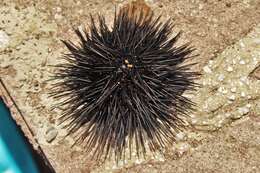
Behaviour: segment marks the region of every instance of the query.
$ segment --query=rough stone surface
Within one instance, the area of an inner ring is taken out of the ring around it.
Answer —
[[[170,146],[164,155],[148,155],[147,159],[131,160],[126,163],[121,163],[117,166],[112,162],[101,165],[85,154],[83,148],[79,146],[72,148],[73,139],[69,137],[64,139],[66,132],[61,126],[57,126],[57,119],[61,112],[59,107],[53,107],[56,101],[48,97],[51,83],[47,81],[55,70],[52,66],[62,61],[60,57],[65,50],[59,39],[67,39],[76,40],[72,28],[87,25],[89,21],[88,15],[102,13],[107,17],[107,22],[111,25],[115,5],[121,6],[128,1],[108,0],[101,1],[69,0],[41,0],[37,1],[25,0],[2,0],[0,7],[0,31],[5,34],[5,46],[0,46],[0,76],[6,84],[36,135],[35,136],[58,173],[80,172],[84,173],[91,172],[174,172],[178,173],[191,172],[212,172],[253,173],[259,171],[260,155],[259,141],[260,132],[259,75],[260,41],[260,0],[232,0],[222,1],[208,0],[144,1],[153,10],[156,15],[162,14],[162,20],[171,17],[175,19],[175,31],[183,30],[183,35],[180,43],[191,41],[200,55],[196,60],[203,75],[200,81],[202,88],[196,93],[187,93],[198,105],[198,111],[192,115],[190,120],[193,126],[187,131],[177,135],[178,141],[174,146]],[[49,124],[56,128],[59,135],[50,143],[46,142],[46,129],[45,124]]]

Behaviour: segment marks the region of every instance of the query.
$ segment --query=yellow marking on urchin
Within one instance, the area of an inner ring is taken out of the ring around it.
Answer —
[[[131,64],[127,64],[128,69],[129,68],[132,68],[134,66]]]
[[[129,63],[129,62],[126,58],[124,61],[128,68],[133,68],[133,65]]]

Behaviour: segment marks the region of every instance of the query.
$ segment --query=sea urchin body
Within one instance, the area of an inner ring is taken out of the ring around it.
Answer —
[[[135,148],[137,154],[144,153],[148,150],[155,151],[174,141],[177,132],[182,128],[183,122],[183,117],[188,116],[188,111],[192,109],[193,102],[183,96],[183,92],[187,90],[192,90],[196,87],[194,80],[198,74],[189,70],[191,65],[183,65],[183,62],[191,56],[192,49],[185,45],[179,47],[175,45],[180,35],[171,36],[173,26],[170,20],[164,23],[160,23],[160,17],[154,19],[153,14],[143,15],[142,11],[139,15],[134,15],[130,9],[124,9],[115,15],[113,26],[109,28],[106,23],[104,17],[99,16],[97,25],[92,17],[89,32],[76,29],[75,31],[81,42],[76,45],[69,41],[63,41],[70,52],[65,55],[66,63],[59,65],[58,71],[54,78],[59,80],[55,85],[55,97],[60,98],[64,98],[61,103],[65,108],[62,118],[63,121],[67,121],[69,134],[73,134],[77,136],[77,143],[81,143],[98,158],[103,155],[106,156],[113,154],[119,159],[124,155],[126,147],[130,149]]]

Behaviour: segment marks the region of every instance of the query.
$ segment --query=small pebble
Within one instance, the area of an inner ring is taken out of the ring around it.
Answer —
[[[247,77],[245,76],[244,76],[240,78],[240,81],[247,85],[249,85],[249,81]]]
[[[245,44],[241,41],[240,40],[240,45],[243,49],[245,46]]]
[[[249,108],[245,107],[241,107],[243,108],[238,108],[238,113],[239,111],[240,115],[245,115],[249,113]]]
[[[231,115],[231,113],[225,113],[225,115],[224,113],[225,117],[230,117]]]
[[[225,77],[223,74],[220,74],[218,77],[219,82],[220,81],[223,81]]]
[[[141,160],[137,159],[135,161],[136,164],[141,164]]]
[[[247,108],[251,108],[251,104],[247,104],[246,106]]]
[[[63,10],[59,7],[57,7],[57,11],[58,13],[62,11]]]
[[[234,101],[235,99],[235,95],[232,95],[228,97],[229,100]]]
[[[202,10],[204,6],[203,4],[199,4],[199,10]]]
[[[179,141],[183,140],[185,136],[186,135],[182,132],[178,133],[176,136],[176,140]]]
[[[191,124],[197,124],[198,120],[196,119],[192,119]]]
[[[222,86],[220,87],[219,88],[218,90],[220,93],[227,94],[228,91],[223,87]]]
[[[189,150],[189,145],[187,143],[183,143],[178,146],[178,151],[181,156],[184,152],[185,152]]]
[[[236,87],[232,87],[231,90],[232,93],[235,93],[236,91]]]
[[[219,128],[223,126],[223,122],[225,121],[221,120],[217,122],[216,122],[215,126]]]
[[[118,168],[115,164],[114,166],[113,164],[112,169],[117,169]]]
[[[245,92],[241,92],[241,97],[245,97],[246,96]]]
[[[213,64],[213,60],[209,60],[208,65],[209,63],[209,65],[211,68]]]
[[[55,139],[58,133],[58,132],[55,128],[51,126],[52,127],[49,127],[46,131],[46,136],[45,137],[47,142],[50,143]]]
[[[247,78],[246,76],[243,77],[242,78],[241,76],[240,81],[245,82],[246,82]]]
[[[79,14],[83,14],[83,10],[81,10],[83,9],[79,10]]]
[[[63,16],[59,14],[55,14],[54,18],[57,20],[63,19],[62,18]]]
[[[208,66],[204,66],[203,68],[204,72],[208,73],[212,73],[212,71]]]
[[[233,65],[236,65],[236,59],[233,59],[232,62]]]
[[[254,57],[253,60],[253,65],[257,65],[258,63],[257,59]]]
[[[233,69],[230,65],[227,69],[228,72],[232,72],[233,70]]]
[[[257,38],[253,39],[253,42],[259,45],[260,45],[260,38]]]
[[[245,63],[244,59],[243,61],[242,59],[239,63],[239,64],[244,65]]]
[[[8,45],[9,41],[9,37],[5,32],[0,30],[0,48],[4,48]]]

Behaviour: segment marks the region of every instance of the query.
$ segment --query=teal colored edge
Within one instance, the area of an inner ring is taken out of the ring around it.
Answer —
[[[0,173],[39,173],[39,172],[28,147],[25,142],[24,138],[22,137],[21,133],[16,124],[14,120],[12,119],[11,114],[8,108],[0,97]]]

